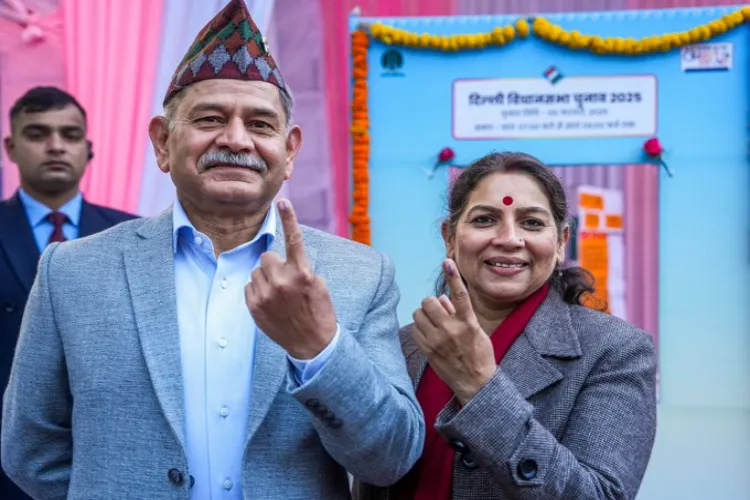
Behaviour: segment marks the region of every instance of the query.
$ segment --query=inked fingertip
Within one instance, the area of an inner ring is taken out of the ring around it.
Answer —
[[[454,270],[452,265],[450,261],[446,261],[444,265],[444,268],[447,274],[451,277],[455,276],[454,275]]]

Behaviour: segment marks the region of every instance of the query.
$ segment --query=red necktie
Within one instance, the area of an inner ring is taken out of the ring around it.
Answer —
[[[52,233],[49,239],[48,243],[58,242],[62,242],[67,241],[63,233],[63,224],[69,219],[66,215],[60,212],[53,212],[47,215],[47,219],[53,224],[54,228]]]

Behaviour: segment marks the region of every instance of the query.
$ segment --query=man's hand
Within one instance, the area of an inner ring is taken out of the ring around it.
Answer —
[[[314,274],[306,257],[303,238],[295,213],[289,201],[281,200],[278,205],[285,236],[286,260],[276,253],[267,252],[262,255],[260,266],[253,271],[251,282],[245,286],[246,303],[257,325],[268,337],[279,345],[292,357],[304,360],[314,358],[329,344],[336,332],[337,320],[328,288],[323,278]]]

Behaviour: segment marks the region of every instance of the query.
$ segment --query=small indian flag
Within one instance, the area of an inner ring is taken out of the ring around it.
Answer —
[[[552,84],[555,84],[564,77],[558,70],[555,66],[550,66],[544,73],[545,78]]]

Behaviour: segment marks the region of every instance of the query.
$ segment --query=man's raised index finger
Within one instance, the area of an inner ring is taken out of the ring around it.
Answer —
[[[295,212],[289,200],[283,199],[278,202],[278,207],[285,236],[286,256],[287,262],[298,264],[302,264],[306,263],[306,258],[303,237]]]

